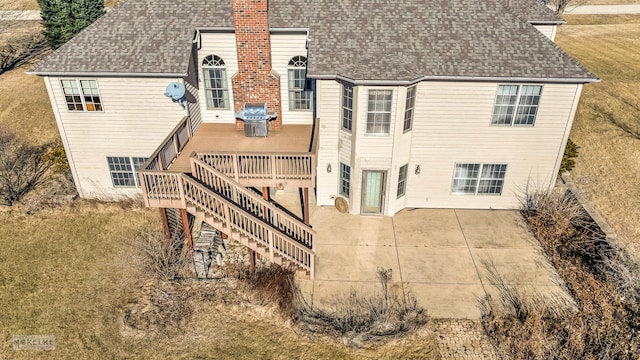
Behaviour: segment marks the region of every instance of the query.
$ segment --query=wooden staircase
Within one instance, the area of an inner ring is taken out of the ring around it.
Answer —
[[[206,223],[246,246],[273,263],[287,267],[294,267],[299,276],[314,279],[314,246],[315,230],[295,217],[280,209],[211,166],[202,160],[191,157],[191,174],[163,171],[141,171],[140,175],[143,182],[143,189],[147,206],[182,208],[199,218],[203,218]]]

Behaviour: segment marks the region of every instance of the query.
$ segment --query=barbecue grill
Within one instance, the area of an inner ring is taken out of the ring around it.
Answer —
[[[268,121],[275,119],[277,117],[277,113],[267,113],[267,103],[257,104],[245,103],[243,110],[236,113],[236,118],[240,119],[244,121],[245,137],[266,137],[268,134]]]

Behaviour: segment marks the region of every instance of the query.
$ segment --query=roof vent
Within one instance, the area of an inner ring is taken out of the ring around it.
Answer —
[[[177,102],[181,105],[183,109],[187,109],[184,103],[186,92],[186,88],[182,83],[174,82],[169,84],[166,88],[164,95],[172,99],[173,102]]]

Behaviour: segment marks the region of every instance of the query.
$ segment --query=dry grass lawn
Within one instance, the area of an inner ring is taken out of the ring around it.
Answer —
[[[19,210],[3,211],[0,227],[0,306],[0,339],[0,358],[39,358],[43,357],[89,359],[122,358],[160,359],[165,358],[219,358],[248,359],[267,358],[280,359],[303,358],[358,359],[439,358],[430,337],[416,337],[390,343],[374,349],[351,349],[324,338],[310,339],[293,330],[268,308],[205,302],[194,308],[201,311],[180,329],[169,329],[167,333],[156,337],[123,336],[123,308],[129,302],[138,300],[140,284],[146,277],[131,259],[132,241],[139,232],[160,227],[159,216],[155,210],[86,201],[81,201],[61,209],[45,211],[32,215],[25,215]],[[56,348],[51,352],[13,351],[11,343],[12,336],[19,334],[48,334],[56,336]]]
[[[602,79],[602,83],[585,85],[583,94],[571,135],[575,143],[581,147],[573,176],[579,188],[584,191],[616,231],[621,242],[640,259],[640,180],[640,105],[640,51],[640,15],[630,16],[608,17],[610,24],[601,24],[599,17],[571,17],[569,24],[560,27],[556,42]],[[595,20],[596,25],[588,25],[589,18]]]
[[[46,142],[59,138],[58,132],[45,86],[42,78],[32,75],[26,75],[23,68],[4,73],[0,78],[0,126],[6,127],[20,136],[36,142]]]

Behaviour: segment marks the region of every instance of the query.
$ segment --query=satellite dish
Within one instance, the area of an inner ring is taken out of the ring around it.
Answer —
[[[164,95],[172,99],[173,102],[178,102],[183,108],[186,108],[184,104],[185,97],[186,93],[186,88],[182,83],[174,82],[169,84],[166,88]]]

